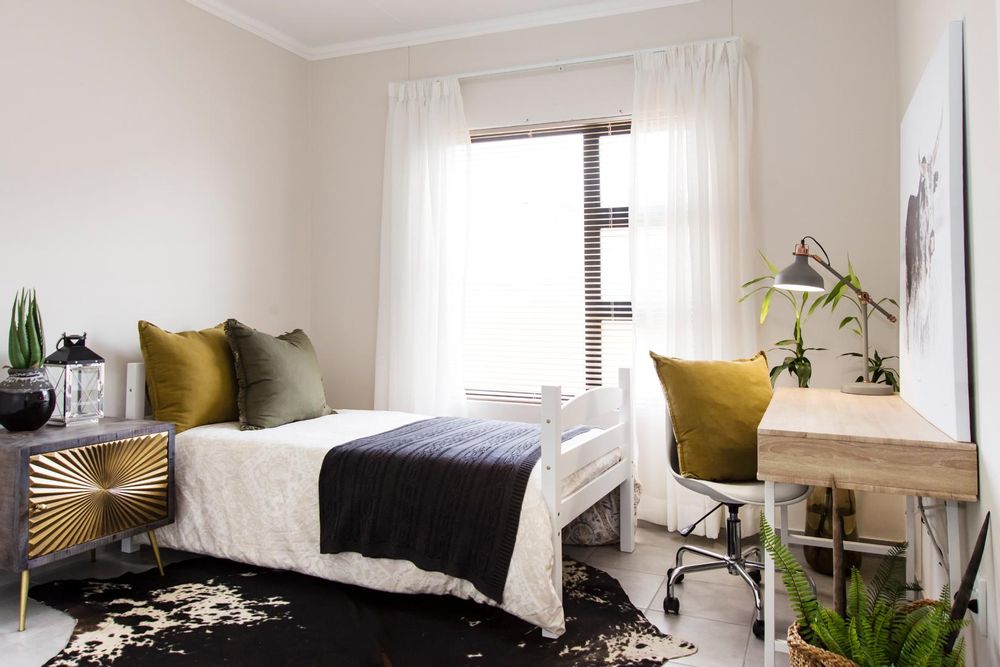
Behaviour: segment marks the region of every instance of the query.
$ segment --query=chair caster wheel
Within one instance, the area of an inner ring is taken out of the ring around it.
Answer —
[[[761,584],[762,578],[760,570],[751,570],[747,573],[753,581],[759,586]]]
[[[663,606],[665,613],[670,614],[679,615],[679,599],[674,597],[665,597]]]
[[[763,620],[754,620],[752,627],[752,632],[756,639],[760,640],[764,640],[764,624]]]
[[[681,573],[674,582],[674,584],[679,584],[683,582],[685,575]],[[675,568],[669,568],[667,572],[667,578],[669,579],[673,572]]]

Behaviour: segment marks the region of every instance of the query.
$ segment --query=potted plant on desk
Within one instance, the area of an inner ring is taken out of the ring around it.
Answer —
[[[788,290],[778,288],[773,283],[779,269],[762,253],[758,252],[768,269],[768,273],[754,278],[744,283],[741,287],[747,292],[738,301],[742,302],[761,292],[765,293],[761,303],[759,323],[764,324],[770,312],[773,297],[777,295],[790,303],[794,315],[793,338],[778,341],[770,351],[781,351],[786,353],[781,363],[776,365],[770,369],[771,384],[775,383],[782,373],[786,372],[796,379],[799,388],[808,388],[812,374],[812,365],[807,352],[822,351],[827,348],[806,347],[803,338],[803,324],[822,303],[823,299],[815,298],[810,305],[810,293],[804,291],[800,296]]]
[[[857,314],[850,314],[841,319],[838,330],[847,328],[859,337],[865,339],[865,333],[868,329],[872,312],[866,309],[854,290],[863,290],[860,279],[854,270],[852,263],[848,259],[848,272],[821,301],[824,308],[828,306],[833,313],[844,298],[857,310]],[[870,383],[890,385],[895,393],[900,391],[898,370],[887,365],[895,356],[881,356],[876,347],[868,359],[863,361],[867,366]],[[893,306],[898,313],[898,303],[892,298],[885,297],[873,302],[877,306],[884,307]],[[839,355],[860,358],[866,356],[859,352],[849,352]],[[864,382],[864,375],[857,377],[856,383]],[[847,289],[850,284],[854,289]]]

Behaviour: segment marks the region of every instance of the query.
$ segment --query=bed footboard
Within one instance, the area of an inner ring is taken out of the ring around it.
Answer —
[[[552,543],[554,554],[552,582],[558,595],[562,598],[562,554],[561,529],[606,495],[618,488],[620,495],[620,551],[633,552],[635,543],[633,444],[630,399],[630,369],[622,368],[619,372],[619,386],[591,389],[563,405],[561,387],[547,386],[542,388],[541,478],[543,495],[552,519]],[[579,489],[564,497],[561,493],[562,480],[604,455],[620,448],[622,455],[620,461]],[[565,450],[561,444],[564,430],[583,425],[607,423],[609,414],[615,417],[612,427],[591,431],[588,435]],[[545,636],[553,639],[556,635],[543,630]]]

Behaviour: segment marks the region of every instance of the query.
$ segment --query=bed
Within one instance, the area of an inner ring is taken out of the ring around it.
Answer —
[[[629,370],[621,369],[618,386],[593,389],[563,404],[559,387],[543,387],[541,409],[541,455],[530,474],[522,502],[516,540],[500,604],[484,595],[466,580],[419,568],[410,561],[367,557],[355,552],[320,554],[317,480],[326,452],[339,445],[426,419],[423,415],[383,411],[348,411],[264,430],[241,431],[237,423],[211,424],[180,433],[176,440],[176,522],[156,531],[163,546],[263,566],[289,570],[336,581],[390,592],[447,594],[496,606],[540,628],[546,637],[558,637],[566,630],[562,604],[562,528],[604,496],[618,488],[621,510],[621,551],[634,550],[633,442],[629,406]],[[145,412],[143,364],[129,364],[126,416],[134,419]],[[592,428],[563,442],[563,432],[580,425],[608,425]]]

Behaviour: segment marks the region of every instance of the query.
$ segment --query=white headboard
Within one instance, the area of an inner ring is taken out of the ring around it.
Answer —
[[[145,364],[141,362],[127,363],[125,407],[125,419],[143,419],[146,415],[146,397]]]

